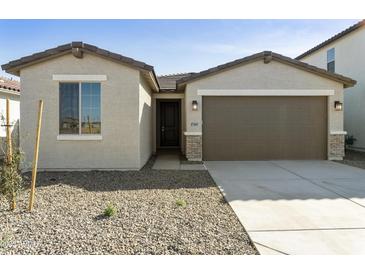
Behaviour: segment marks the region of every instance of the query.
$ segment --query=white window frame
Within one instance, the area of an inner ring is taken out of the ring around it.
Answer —
[[[333,61],[335,61],[335,48],[334,47],[327,50],[327,64]],[[333,59],[329,60],[328,55],[330,51],[333,51]]]
[[[332,73],[335,73],[336,69],[336,60],[335,62],[336,52],[334,47],[329,49],[326,52],[326,67],[328,71],[328,64],[332,63],[333,61],[334,69]],[[328,56],[330,51],[333,51],[333,59],[329,59],[329,57]]]
[[[89,80],[83,81],[67,80],[63,80],[58,82],[61,83],[70,83],[74,82],[79,84],[79,133],[77,134],[60,134],[60,132],[58,132],[57,139],[57,140],[62,141],[68,141],[83,140],[87,141],[98,140],[102,140],[102,129],[103,131],[102,122],[102,88],[101,82],[97,81],[87,81]],[[100,121],[101,127],[100,134],[82,134],[81,129],[82,131],[82,122],[81,118],[82,108],[81,110],[82,104],[81,105],[82,97],[81,91],[82,85],[82,83],[99,83],[100,85]],[[60,130],[60,125],[58,125],[58,131]],[[58,93],[60,92],[58,87]]]
[[[108,80],[106,75],[92,75],[74,74],[54,74],[52,77],[53,80],[63,82],[99,82]]]

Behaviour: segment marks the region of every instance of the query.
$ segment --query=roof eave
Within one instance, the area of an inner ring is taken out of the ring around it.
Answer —
[[[343,84],[345,88],[354,86],[356,83],[356,81],[350,78],[337,74],[333,74],[328,72],[324,70],[300,61],[272,52],[268,51],[264,51],[250,56],[235,60],[236,61],[231,62],[205,70],[195,75],[182,78],[176,82],[177,86],[177,90],[183,88],[186,84],[217,73],[234,68],[234,67],[247,64],[261,59],[265,62],[269,63],[272,59],[282,63],[293,66],[299,69],[304,70],[308,72],[316,74],[323,77]]]
[[[238,66],[252,62],[253,62],[264,57],[267,52],[268,51],[264,51],[264,52],[257,53],[250,56],[249,56],[239,59],[208,69],[195,74],[196,75],[189,76],[182,78],[177,81],[176,82],[177,86],[186,85],[186,84],[211,75],[222,72],[223,71],[231,69],[236,66]]]
[[[364,26],[365,26],[365,20],[361,20],[361,21],[355,24],[340,32],[321,43],[312,48],[301,54],[294,59],[299,60],[312,54],[316,52],[324,47],[329,45],[334,42],[342,38],[356,30]]]
[[[0,87],[0,92],[13,95],[20,96],[20,90],[12,90]]]
[[[155,92],[159,92],[160,88],[158,83],[157,78],[154,72],[154,70],[150,71],[152,70],[144,70],[148,75],[151,81],[152,85],[151,85],[153,89]]]
[[[72,43],[63,45],[50,49],[27,56],[21,58],[7,63],[2,65],[2,69],[9,73],[13,75],[20,76],[20,70],[26,67],[52,59],[59,57],[63,55],[71,53],[75,55],[75,57],[82,58],[82,53],[84,52],[102,57],[112,61],[117,62],[135,69],[148,73],[152,83],[153,88],[157,91],[159,90],[159,86],[156,74],[155,74],[153,66],[147,64],[125,56],[102,49],[87,43],[79,42],[72,42]],[[77,49],[77,52],[74,52],[74,49]]]
[[[2,69],[9,73],[14,75],[19,76],[20,72],[20,69],[41,62],[58,57],[65,54],[69,52],[72,48],[71,44],[66,44],[57,47],[30,55],[14,60],[2,65]]]
[[[295,59],[293,59],[274,53],[273,52],[273,57],[276,61],[293,65],[299,69],[301,69],[323,77],[343,84],[345,88],[354,86],[357,81],[339,74],[331,73],[325,70],[311,65],[300,61]]]

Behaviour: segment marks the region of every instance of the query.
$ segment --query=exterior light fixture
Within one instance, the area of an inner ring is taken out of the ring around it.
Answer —
[[[335,101],[334,103],[334,107],[336,111],[342,111],[343,107],[343,103],[342,103],[339,101]]]
[[[197,109],[198,111],[198,102],[195,100],[193,100],[192,103],[192,110],[196,111]]]

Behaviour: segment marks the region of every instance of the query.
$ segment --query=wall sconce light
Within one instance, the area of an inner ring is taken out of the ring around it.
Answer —
[[[334,103],[334,107],[336,111],[341,111],[343,108],[343,103],[342,103],[339,101],[335,101]]]
[[[192,103],[192,110],[195,110],[193,111],[198,110],[198,102],[195,100],[193,100]]]

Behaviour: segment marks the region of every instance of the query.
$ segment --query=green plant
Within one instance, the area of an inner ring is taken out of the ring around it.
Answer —
[[[7,245],[12,238],[12,234],[10,229],[8,225],[0,232],[0,249],[2,248],[6,248]]]
[[[346,135],[345,140],[346,145],[353,145],[354,143],[357,139],[353,137],[355,136],[352,135]]]
[[[114,204],[109,203],[105,209],[104,211],[104,215],[108,217],[112,217],[113,216],[117,213],[117,209],[116,206],[112,205]]]
[[[12,155],[10,161],[9,159],[5,159],[2,164],[0,172],[0,192],[5,198],[9,203],[11,211],[16,208],[16,199],[17,197],[23,189],[23,180],[20,171],[20,163],[22,158],[22,154],[20,150],[16,150]]]
[[[182,207],[186,207],[187,206],[187,202],[183,199],[180,199],[176,200],[176,205]]]

